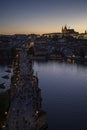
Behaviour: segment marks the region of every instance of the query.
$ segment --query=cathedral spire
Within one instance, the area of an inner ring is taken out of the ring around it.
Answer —
[[[63,34],[63,30],[64,30],[62,25],[62,32]]]

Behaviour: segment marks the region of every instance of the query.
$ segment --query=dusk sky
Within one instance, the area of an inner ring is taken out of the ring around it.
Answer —
[[[0,34],[6,34],[25,33],[27,34],[32,33],[39,33],[39,34],[51,32],[61,32],[61,28],[66,24],[67,24],[67,27],[73,28],[76,30],[74,31],[85,32],[86,29],[87,31],[87,0],[0,0]]]

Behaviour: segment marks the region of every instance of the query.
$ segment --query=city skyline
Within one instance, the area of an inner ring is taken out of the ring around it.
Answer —
[[[37,0],[38,1],[32,0],[7,0],[1,0],[0,3],[0,18],[1,16],[0,25],[0,34],[9,34],[22,33],[26,34],[33,33],[41,34],[46,33],[57,32],[61,32],[62,26],[64,26],[66,23],[68,27],[76,29],[74,30],[81,33],[86,31],[87,29],[87,19],[86,15],[87,9],[86,4],[87,6],[87,1],[83,0],[76,0],[78,1],[72,0],[74,1],[68,0],[43,0],[45,1]]]

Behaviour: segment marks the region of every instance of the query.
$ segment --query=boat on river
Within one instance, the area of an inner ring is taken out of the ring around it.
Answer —
[[[3,76],[2,77],[2,78],[9,79],[9,76],[7,75]]]
[[[4,83],[1,83],[0,86],[1,89],[5,89],[5,87]]]
[[[6,70],[5,72],[11,73],[11,70]]]

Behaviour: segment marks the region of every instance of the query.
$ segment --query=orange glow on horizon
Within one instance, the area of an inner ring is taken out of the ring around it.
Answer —
[[[33,29],[29,28],[31,29],[27,28],[28,29],[24,28],[25,29],[21,28],[21,30],[19,27],[19,32],[17,28],[15,29],[11,29],[13,28],[8,29],[4,30],[6,29],[0,30],[1,31],[0,34],[10,35],[19,34],[37,34],[41,35],[45,33],[56,33],[54,32],[58,33],[56,32],[61,33],[62,26],[59,26],[59,28],[52,26],[54,27],[47,27],[49,28],[45,27],[41,27],[43,28],[38,27],[38,29],[36,28],[32,30]],[[71,29],[74,29],[75,31],[80,33],[84,33],[86,29],[85,28],[84,26],[83,28],[81,27],[82,28],[74,27],[71,26]],[[37,32],[37,30],[38,30],[38,31]]]

